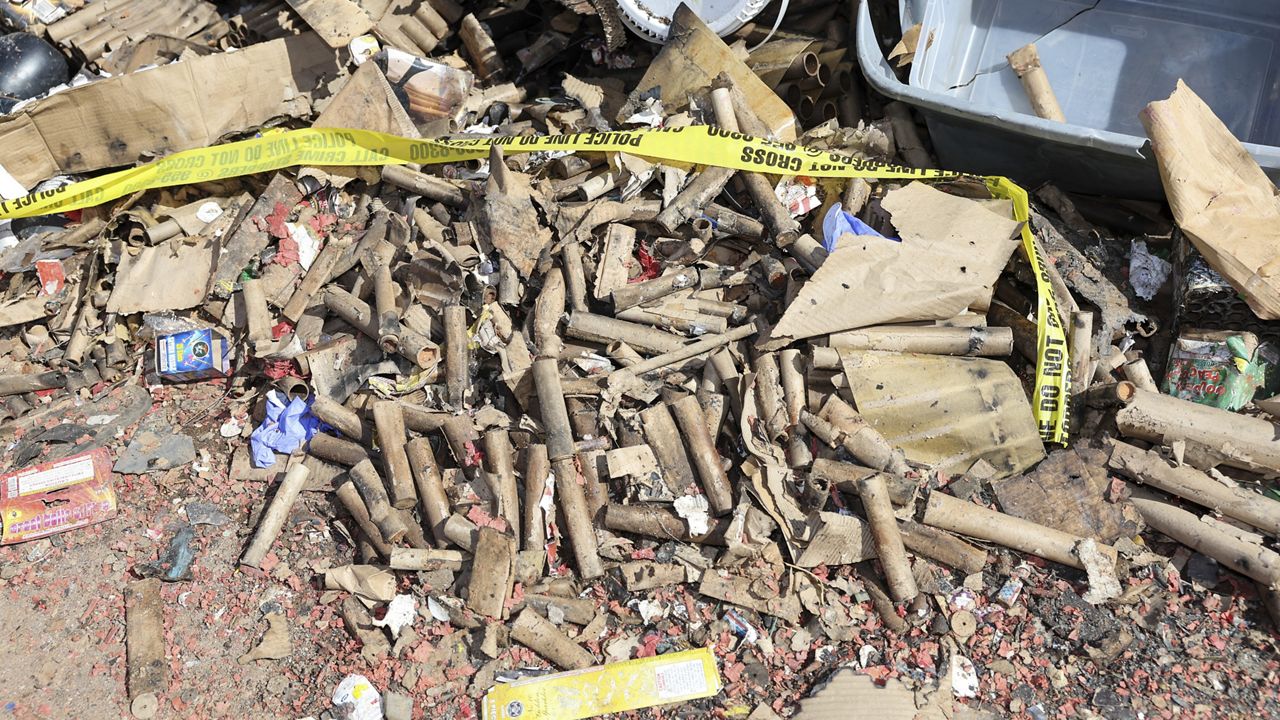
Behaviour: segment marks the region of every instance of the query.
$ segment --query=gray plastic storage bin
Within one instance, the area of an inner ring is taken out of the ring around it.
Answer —
[[[1209,104],[1275,181],[1280,173],[1280,59],[1275,56],[1280,35],[1280,3],[1275,0],[1168,0],[1161,2],[1102,0],[1094,4],[1075,0],[901,0],[903,28],[922,22],[921,38],[907,84],[900,83],[879,48],[865,0],[858,16],[856,41],[859,61],[870,85],[883,94],[921,109],[941,165],[947,169],[1008,176],[1030,188],[1050,180],[1069,190],[1138,198],[1162,198],[1163,192],[1138,113],[1148,102],[1169,96],[1180,77]],[[1034,116],[1019,81],[1004,59],[1008,53],[1033,40],[1068,122],[1058,123]]]

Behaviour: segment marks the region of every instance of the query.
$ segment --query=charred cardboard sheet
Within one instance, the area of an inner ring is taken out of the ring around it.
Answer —
[[[841,351],[841,359],[851,396],[859,412],[894,446],[902,449],[909,460],[930,465],[952,474],[966,473],[979,458],[988,461],[1000,478],[1021,472],[1046,457],[1031,410],[1019,379],[1006,363],[988,359],[865,351]]]
[[[1095,538],[1110,544],[1121,537],[1132,538],[1141,528],[1138,513],[1128,501],[1112,502],[1106,500],[1110,479],[1106,466],[1107,452],[1092,447],[1055,451],[1033,471],[1020,476],[993,481],[992,486],[1002,510],[1006,513],[1078,536]]]
[[[188,309],[201,303],[205,297],[213,267],[214,245],[211,239],[196,236],[194,244],[178,243],[166,243],[142,248],[136,255],[126,253],[122,258],[117,271],[117,280],[107,304],[107,311],[113,313],[130,313]]]
[[[790,304],[772,333],[773,343],[779,343],[874,325],[952,318],[970,308],[985,313],[996,281],[1019,242],[1017,235],[1020,225],[1010,214],[993,211],[993,204],[950,195],[918,181],[907,186],[888,193],[881,206],[890,213],[902,242],[874,236],[842,236],[836,248]]]
[[[1168,203],[1178,224],[1212,268],[1218,271],[1246,300],[1251,309],[1263,320],[1280,319],[1280,205],[1276,197],[1276,188],[1251,155],[1204,102],[1180,80],[1173,94],[1166,100],[1151,103],[1140,115],[1154,150]]]
[[[254,45],[239,51],[199,57],[142,72],[110,78],[52,95],[0,121],[0,178],[7,174],[26,190],[50,176],[132,164],[148,157],[214,144],[223,136],[251,129],[279,116],[303,117],[312,111],[310,92],[326,78],[336,78],[342,71],[334,54],[314,33]]]

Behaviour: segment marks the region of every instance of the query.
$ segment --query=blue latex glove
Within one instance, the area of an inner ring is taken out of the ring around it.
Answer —
[[[865,236],[885,237],[855,216],[847,212],[843,211],[841,203],[837,202],[832,205],[825,216],[823,222],[823,238],[822,243],[825,249],[830,253],[835,251],[838,238],[845,233],[856,235]],[[891,240],[898,241],[898,238],[885,238]]]
[[[303,446],[320,428],[322,423],[309,412],[309,403],[306,399],[295,398],[286,405],[280,393],[272,389],[268,394],[265,420],[250,436],[251,450],[254,466],[259,468],[270,467],[275,463],[275,452],[289,454]]]

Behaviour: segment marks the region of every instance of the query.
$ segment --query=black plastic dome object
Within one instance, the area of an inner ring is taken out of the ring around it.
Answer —
[[[8,112],[18,101],[38,96],[55,86],[67,82],[71,74],[65,58],[51,45],[35,35],[19,32],[0,36],[0,112]]]

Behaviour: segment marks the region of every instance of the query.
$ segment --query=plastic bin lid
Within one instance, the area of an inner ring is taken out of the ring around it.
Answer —
[[[665,42],[672,17],[682,0],[617,0],[621,19],[632,31],[651,42],[660,43]],[[763,10],[770,0],[688,0],[691,9],[716,35],[725,36],[737,30]]]

